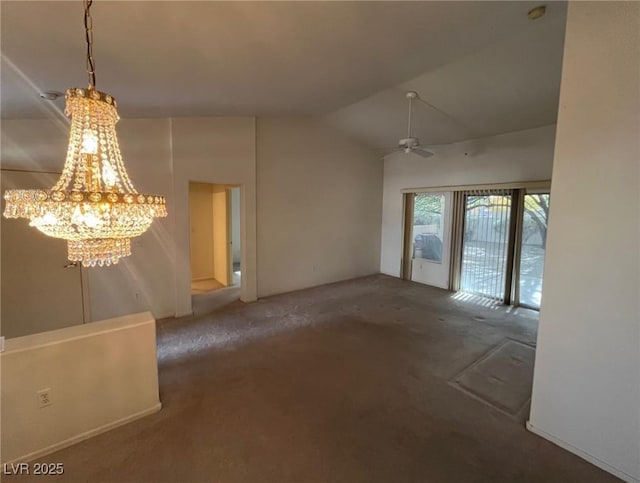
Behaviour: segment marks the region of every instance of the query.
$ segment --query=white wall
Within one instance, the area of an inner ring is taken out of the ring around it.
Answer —
[[[403,208],[402,189],[525,181],[550,180],[551,174],[555,134],[554,125],[459,143],[453,145],[430,148],[436,155],[430,158],[422,158],[416,155],[401,153],[385,156],[382,219],[382,237],[380,271],[383,273],[399,277],[401,269]]]
[[[142,192],[161,194],[166,197],[169,217],[155,220],[148,232],[132,241],[132,256],[123,259],[115,266],[87,270],[90,289],[90,315],[92,320],[99,320],[147,310],[151,310],[156,319],[174,315],[175,281],[173,230],[173,199],[171,138],[170,121],[166,119],[127,119],[119,121],[117,128],[123,158],[136,188]],[[3,168],[14,168],[41,171],[61,171],[66,155],[66,146],[68,142],[68,124],[58,120],[3,120],[1,160]]]
[[[382,162],[374,152],[351,140],[343,134],[312,119],[257,119],[258,188],[258,294],[263,296],[379,272],[379,246],[382,175]]]
[[[167,200],[168,217],[155,220],[149,230],[141,236],[132,240],[132,255],[123,259],[115,266],[88,270],[91,313],[92,320],[100,320],[148,310],[152,312],[156,319],[174,315],[175,281],[175,259],[173,235],[175,215],[174,211],[173,188],[171,181],[172,165],[171,140],[171,127],[169,119],[125,119],[118,124],[118,135],[124,162],[136,188],[140,192],[164,195]]]
[[[15,168],[31,171],[46,171],[61,172],[66,155],[69,138],[69,130],[70,124],[64,119],[48,119],[2,120],[0,133],[1,151],[1,162],[3,168]]]
[[[2,413],[2,462],[28,461],[160,409],[157,366],[155,321],[148,312],[115,319],[6,340],[6,351],[0,354],[2,385],[1,397]],[[40,407],[37,391],[50,388],[51,405]]]
[[[569,6],[551,197],[553,206],[550,216],[545,266],[545,282],[543,290],[530,421],[530,429],[629,481],[640,480],[640,263],[639,255],[640,185],[640,148],[638,138],[640,123],[640,2],[572,2]]]
[[[121,260],[117,266],[88,270],[92,321],[150,309],[155,318],[191,313],[189,242],[188,181],[232,183],[242,185],[243,234],[247,235],[246,254],[243,258],[245,274],[242,279],[244,300],[255,300],[255,134],[253,118],[182,118],[178,119],[123,119],[118,125],[118,134],[123,157],[132,179],[139,191],[161,194],[167,198],[168,217],[154,221],[148,232],[132,241],[132,255]],[[65,158],[68,139],[68,123],[56,120],[2,120],[2,167],[38,170],[61,170]],[[178,199],[174,204],[174,188]]]
[[[191,303],[189,252],[188,183],[192,181],[216,184],[232,184],[241,186],[241,236],[245,242],[242,246],[242,259],[241,300],[252,301],[257,299],[256,280],[256,175],[255,118],[180,118],[172,119],[174,171],[173,178],[175,201],[174,209],[176,258],[176,294],[175,309],[178,316],[190,314],[192,310]]]
[[[189,181],[240,186],[241,238],[241,298],[245,301],[256,301],[258,272],[261,280],[261,296],[327,283],[377,272],[379,268],[382,162],[375,153],[320,122],[305,118],[257,120],[260,128],[256,134],[256,118],[232,118],[123,119],[117,128],[124,160],[138,190],[165,195],[169,216],[154,222],[149,232],[132,241],[132,254],[113,267],[88,270],[91,318],[97,320],[147,310],[157,318],[191,313],[191,271],[190,266],[188,189]],[[2,122],[2,167],[61,170],[66,153],[67,125],[58,121],[8,120]],[[256,217],[260,216],[260,266],[258,266]],[[260,193],[256,190],[257,176],[260,180]],[[37,142],[29,143],[36,132]]]
[[[69,265],[66,241],[49,238],[28,224],[25,219],[7,219],[3,215],[0,219],[1,259],[2,267],[0,280],[1,296],[0,335],[7,337],[17,337],[43,331],[52,330],[83,323],[85,318],[82,285],[83,272],[77,267],[64,268]],[[0,170],[0,190],[34,188],[48,189],[57,181],[58,175],[49,173],[38,173]]]

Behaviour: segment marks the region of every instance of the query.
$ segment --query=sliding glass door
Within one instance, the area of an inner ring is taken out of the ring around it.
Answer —
[[[543,272],[546,243],[547,225],[549,209],[549,193],[541,193],[537,194],[525,194],[524,198],[522,231],[520,247],[519,288],[519,305],[540,309],[543,276]]]
[[[509,231],[511,215],[512,194],[507,192],[487,192],[467,193],[464,202],[464,225],[462,250],[460,286],[461,291],[477,294],[503,302],[505,294],[505,285],[507,277],[509,246]]]
[[[416,193],[405,193],[404,241],[402,265],[402,275],[404,279],[478,295],[508,304],[540,309],[547,225],[550,199],[548,188],[497,188]]]
[[[417,193],[412,195],[412,202],[410,207],[412,211],[412,221],[410,225],[410,243],[408,247],[410,251],[407,255],[410,260],[410,279],[419,282],[443,288],[448,288],[450,243],[449,238],[450,226],[451,221],[448,207],[450,203],[451,193]]]

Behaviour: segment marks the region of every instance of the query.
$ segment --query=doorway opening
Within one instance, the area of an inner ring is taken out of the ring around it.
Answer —
[[[239,298],[241,278],[240,202],[240,187],[235,185],[189,182],[190,240],[191,291],[193,297],[201,297],[224,291],[226,298]]]

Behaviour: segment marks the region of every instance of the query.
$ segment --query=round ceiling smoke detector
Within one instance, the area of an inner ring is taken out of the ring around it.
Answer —
[[[542,5],[532,9],[528,12],[528,16],[529,20],[536,20],[545,16],[546,12],[546,5]]]
[[[56,100],[64,95],[63,93],[58,91],[48,90],[49,91],[44,91],[39,93],[39,97],[45,100],[53,101]]]

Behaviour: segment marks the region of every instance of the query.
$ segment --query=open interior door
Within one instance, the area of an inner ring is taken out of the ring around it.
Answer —
[[[213,202],[213,226],[214,246],[214,263],[215,277],[222,285],[227,286],[232,285],[231,268],[231,242],[230,219],[229,215],[231,206],[229,189],[223,185],[214,185],[212,190]]]

